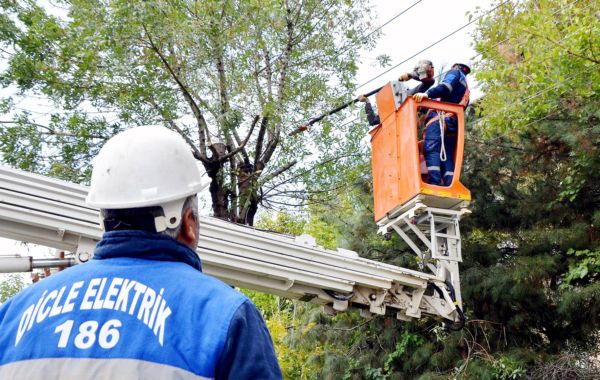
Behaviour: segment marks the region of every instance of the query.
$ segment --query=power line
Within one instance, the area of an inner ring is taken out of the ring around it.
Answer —
[[[513,38],[514,38],[514,36],[510,36],[494,44],[489,48],[492,49],[504,43]],[[444,76],[444,75],[450,71],[451,70],[447,70],[435,76],[435,79],[438,80]],[[469,61],[474,61],[475,59],[483,54],[483,52],[481,52],[469,58]],[[573,0],[572,2],[567,5],[571,6],[580,1],[581,0]],[[552,13],[553,16],[560,12],[561,10],[562,9],[558,9]],[[558,42],[561,42],[569,36],[570,35],[566,35]],[[580,29],[579,29],[569,34],[582,30]],[[463,62],[466,63],[468,62]]]
[[[370,83],[404,63],[417,56],[427,50],[436,45],[455,34],[487,15],[494,11],[501,6],[509,2],[511,0],[506,0],[501,3],[495,7],[491,9],[485,13],[474,19],[450,33],[433,43],[395,65],[383,72],[363,83],[358,88],[364,87],[365,85]]]
[[[369,37],[386,26],[411,9],[424,0],[418,0],[412,4],[408,7],[404,9],[388,20],[367,34],[358,38],[358,42],[363,42]],[[343,49],[336,53],[333,57],[338,57],[342,54],[349,50],[352,47],[356,45],[351,43]],[[275,63],[277,60],[281,59],[282,55],[278,55],[271,63],[271,64]],[[292,122],[296,125],[300,124],[303,120],[298,120],[300,121]],[[258,71],[264,70],[264,67]]]
[[[550,86],[543,88],[531,95],[524,98],[519,102],[509,104],[481,118],[481,119],[476,122],[480,123],[484,120],[500,113],[512,107],[516,104],[521,104],[527,101],[535,98],[547,92],[559,87],[562,83],[561,81]],[[579,28],[567,34],[561,38],[558,42],[562,42],[563,41],[575,33],[576,33],[586,28]],[[540,62],[546,62],[553,58],[552,55],[546,59],[545,59]],[[580,0],[576,0],[569,4],[572,5],[576,3]],[[567,90],[565,90],[558,95],[563,95]],[[528,126],[533,123],[530,123],[525,126]],[[508,40],[510,37],[504,40],[504,41]],[[556,15],[556,12],[552,13]]]
[[[390,19],[379,26],[367,34],[359,38],[357,41],[361,43],[366,41],[366,39],[389,24],[421,2],[423,0],[419,0],[414,3],[408,7],[401,11]],[[338,57],[348,51],[352,47],[356,45],[355,43],[351,43],[336,54],[335,53],[334,57]]]
[[[390,19],[373,30],[367,34],[358,38],[357,41],[361,43],[365,41],[369,37],[373,34],[380,30],[402,15],[415,6],[424,0],[419,0],[414,3],[408,7],[401,11]],[[351,43],[336,54],[335,53],[334,57],[338,57],[342,54],[346,52],[352,47],[356,45],[356,43]],[[283,53],[281,53],[271,61],[269,65],[272,65],[278,61],[283,58]],[[268,67],[266,66],[256,71],[256,73],[260,73]]]
[[[359,38],[357,42],[364,42],[369,37],[389,24],[408,11],[423,0],[419,0],[414,3],[408,7],[401,11],[390,19],[379,26],[367,34]],[[356,44],[350,43],[346,48],[339,51],[334,57],[338,57],[349,50],[352,47]]]
[[[362,37],[361,39],[365,39],[369,37],[376,32],[386,26],[397,18],[402,15],[422,1],[423,0],[418,0],[407,8],[402,11],[381,25],[372,31],[368,34]]]

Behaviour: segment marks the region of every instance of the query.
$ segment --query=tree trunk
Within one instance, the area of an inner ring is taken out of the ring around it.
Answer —
[[[258,208],[258,190],[255,186],[257,174],[255,167],[249,162],[248,162],[238,165],[238,178],[239,210],[239,223],[245,224],[253,226],[254,218]]]

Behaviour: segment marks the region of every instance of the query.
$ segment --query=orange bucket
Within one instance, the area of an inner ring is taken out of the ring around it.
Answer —
[[[396,111],[391,82],[382,88],[376,96],[381,124],[370,131],[372,148],[372,164],[375,218],[376,223],[387,217],[388,219],[408,209],[418,201],[432,208],[458,209],[466,206],[471,199],[470,191],[460,182],[464,148],[464,114],[462,106],[450,103],[428,100],[417,103],[409,96]],[[454,157],[455,165],[453,181],[450,186],[440,186],[428,184],[423,180],[418,135],[418,112],[420,108],[451,112],[457,115],[458,121],[457,144]]]

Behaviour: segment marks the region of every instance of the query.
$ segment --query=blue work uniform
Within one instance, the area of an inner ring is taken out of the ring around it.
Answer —
[[[142,231],[125,230],[106,232],[97,247],[92,261],[73,267],[46,278],[21,292],[0,307],[0,379],[278,379],[282,378],[269,333],[260,314],[250,300],[226,284],[201,272],[200,260],[193,250],[169,237]]]
[[[425,160],[429,174],[428,181],[431,184],[449,186],[452,182],[454,173],[455,155],[457,137],[458,121],[456,115],[445,115],[444,120],[445,128],[440,122],[440,116],[437,111],[430,111],[425,120],[427,127],[425,131],[424,152]],[[429,98],[433,99],[437,98],[442,101],[453,103],[460,104],[466,107],[469,101],[469,92],[467,84],[466,77],[462,71],[458,69],[451,69],[440,83],[426,92]]]

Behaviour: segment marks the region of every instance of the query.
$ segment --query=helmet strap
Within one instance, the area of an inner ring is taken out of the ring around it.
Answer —
[[[185,202],[186,198],[183,198],[161,204],[160,206],[163,210],[164,216],[157,216],[154,220],[156,231],[159,232],[165,231],[167,229],[173,229],[178,227],[181,222],[182,209]]]

